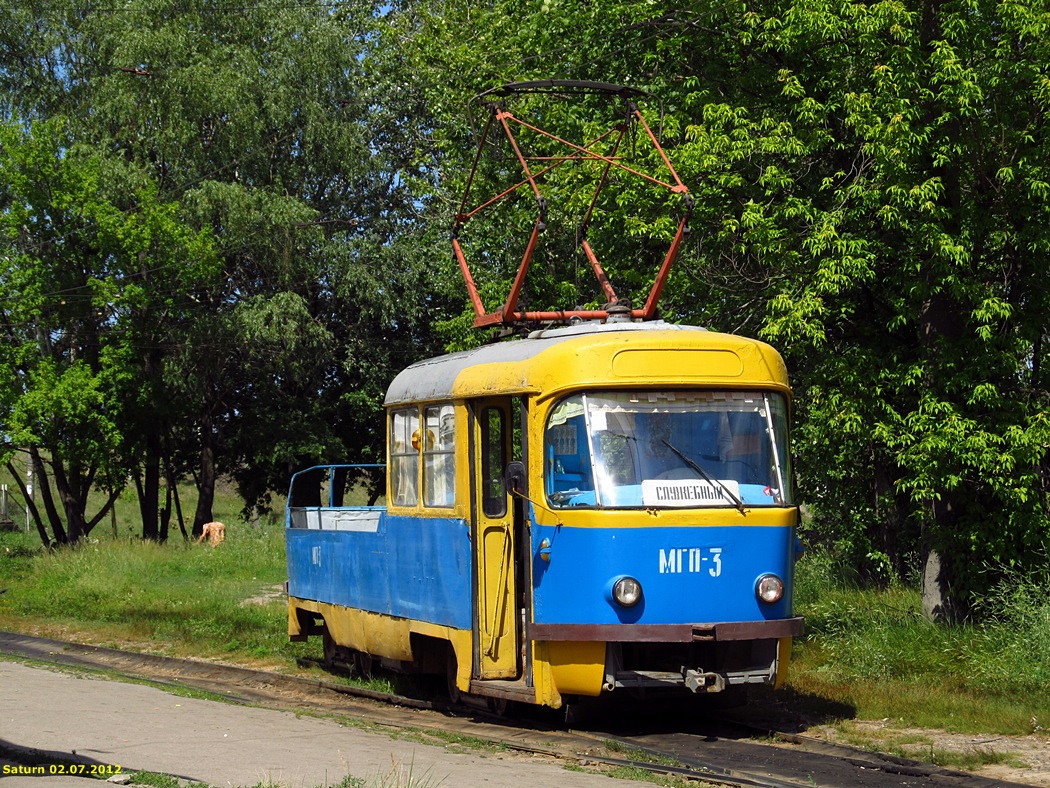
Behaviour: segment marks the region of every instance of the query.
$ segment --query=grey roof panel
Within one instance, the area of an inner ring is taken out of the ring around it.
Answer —
[[[584,336],[608,332],[669,330],[702,331],[707,329],[669,324],[659,320],[645,323],[628,322],[600,324],[587,321],[578,325],[533,332],[525,339],[502,342],[421,361],[411,365],[397,375],[388,388],[384,404],[391,405],[412,402],[424,402],[450,399],[456,379],[466,369],[473,366],[495,363],[518,363],[533,357],[555,344]]]

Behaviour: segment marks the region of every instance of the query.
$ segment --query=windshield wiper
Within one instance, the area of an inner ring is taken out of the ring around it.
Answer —
[[[745,515],[745,509],[742,500],[735,494],[720,480],[714,479],[705,472],[702,467],[665,439],[661,439],[662,443],[669,448],[673,452],[694,471],[712,486],[716,485],[722,489],[732,501],[738,510]]]
[[[548,495],[551,501],[559,504],[567,502],[575,497],[591,491],[587,491],[576,489],[569,490],[555,492]]]

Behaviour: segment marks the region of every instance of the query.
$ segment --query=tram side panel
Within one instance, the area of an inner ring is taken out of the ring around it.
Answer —
[[[409,638],[411,631],[451,639],[450,630],[471,630],[471,570],[469,531],[465,520],[453,518],[394,516],[381,509],[318,509],[293,511],[286,532],[289,581],[289,633],[295,639],[303,638],[302,616],[319,615],[339,645],[398,661],[413,659]],[[348,525],[347,520],[356,515],[355,521]]]

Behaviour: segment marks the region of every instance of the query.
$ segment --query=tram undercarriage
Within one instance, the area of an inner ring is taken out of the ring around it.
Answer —
[[[774,684],[777,678],[779,641],[773,639],[719,643],[608,643],[606,651],[605,679],[602,688],[605,693],[620,690],[649,692],[663,690],[678,692],[684,689],[696,694],[719,693],[732,687],[757,684]]]

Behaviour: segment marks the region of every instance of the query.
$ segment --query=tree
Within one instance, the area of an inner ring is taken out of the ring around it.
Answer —
[[[159,476],[191,469],[200,489],[193,530],[212,518],[213,485],[220,472],[237,475],[252,505],[284,487],[295,468],[324,459],[374,459],[382,444],[378,435],[381,388],[358,392],[360,379],[389,380],[393,369],[437,348],[422,316],[440,301],[416,285],[428,256],[412,248],[415,205],[406,184],[416,163],[404,120],[412,95],[403,76],[366,72],[364,64],[377,12],[368,4],[332,8],[320,1],[286,7],[197,2],[124,7],[104,15],[77,1],[57,9],[6,9],[0,81],[10,87],[7,111],[65,117],[70,136],[80,144],[115,153],[155,179],[161,199],[175,201],[185,227],[214,236],[220,276],[191,283],[186,291],[195,306],[164,325],[171,338],[161,343],[143,335],[151,393],[144,392],[137,477],[146,535],[155,533]],[[283,355],[263,356],[280,331],[288,341]],[[350,292],[347,282],[379,283],[372,293]],[[364,445],[355,441],[365,420],[375,422]],[[184,464],[193,443],[197,459],[190,469]]]
[[[665,140],[696,202],[692,239],[668,288],[665,315],[765,337],[786,353],[798,391],[796,452],[803,496],[819,513],[813,537],[834,545],[871,577],[918,573],[939,563],[929,610],[951,617],[965,613],[968,597],[994,579],[995,568],[1044,555],[1049,535],[1047,393],[1042,367],[1047,329],[1047,81],[1043,71],[1048,13],[1039,8],[980,0],[960,5],[922,0],[867,4],[760,2],[741,5],[590,3],[582,7],[547,3],[540,14],[524,14],[516,2],[463,11],[440,2],[406,7],[400,17],[415,69],[433,104],[440,159],[467,168],[453,129],[461,123],[446,110],[494,82],[555,76],[620,81],[651,90],[666,101]],[[616,247],[629,267],[641,256],[627,237]],[[520,20],[514,27],[497,24],[506,15]]]
[[[48,537],[40,512],[33,513],[44,542],[77,542],[99,522],[122,489],[141,445],[132,428],[142,425],[135,415],[143,397],[156,395],[149,363],[152,347],[143,356],[140,333],[161,311],[176,309],[177,292],[188,282],[205,278],[212,255],[209,236],[189,231],[175,219],[175,206],[158,201],[157,189],[142,173],[83,149],[69,146],[60,124],[37,123],[28,130],[11,122],[0,127],[0,233],[4,251],[0,273],[7,295],[4,305],[5,353],[11,372],[2,400],[9,403],[5,433],[11,446],[28,446],[51,532]],[[91,488],[104,489],[109,498],[91,518],[86,513]],[[52,495],[49,476],[59,501]]]

